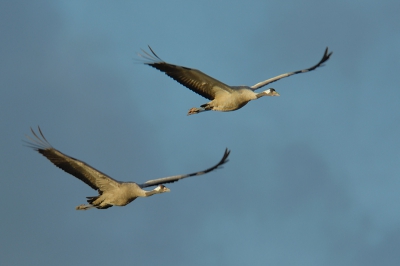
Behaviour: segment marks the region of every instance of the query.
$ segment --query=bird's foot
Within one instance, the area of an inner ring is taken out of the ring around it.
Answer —
[[[94,207],[95,206],[82,204],[78,206],[77,205],[76,210],[87,210]]]
[[[189,115],[196,114],[200,112],[200,109],[194,107],[189,110],[187,115]]]

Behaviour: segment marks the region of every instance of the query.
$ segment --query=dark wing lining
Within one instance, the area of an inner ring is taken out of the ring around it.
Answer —
[[[117,186],[119,182],[115,180],[103,173],[97,170],[84,162],[64,154],[51,146],[44,136],[39,126],[38,128],[41,138],[34,132],[31,127],[31,130],[36,139],[31,137],[27,136],[32,142],[27,142],[28,146],[32,148],[40,153],[53,163],[54,165],[79,179],[88,185],[93,189],[102,191],[108,187],[106,186],[112,185]]]
[[[217,164],[207,169],[202,171],[189,174],[173,176],[146,181],[144,184],[138,185],[142,188],[168,183],[172,183],[188,177],[202,175],[217,169],[221,166],[229,161],[228,159],[227,159],[230,153],[231,152],[227,149],[226,149],[222,158]]]
[[[213,78],[198,70],[176,65],[170,64],[165,62],[159,58],[151,48],[149,45],[150,50],[154,56],[150,55],[150,54],[143,50],[144,54],[143,55],[139,55],[148,60],[153,61],[144,63],[155,68],[163,72],[178,82],[191,90],[196,93],[210,100],[213,100],[217,91],[220,90],[224,90],[231,93],[233,90],[227,85]]]
[[[262,87],[286,77],[288,77],[295,74],[304,73],[314,70],[319,67],[321,66],[329,59],[333,52],[328,53],[328,47],[327,47],[323,56],[321,60],[315,65],[307,69],[300,70],[283,74],[277,76],[264,81],[258,83],[252,86],[251,87],[251,88],[253,91],[258,89]]]

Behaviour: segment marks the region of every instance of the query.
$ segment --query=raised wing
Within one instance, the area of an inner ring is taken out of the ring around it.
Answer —
[[[227,85],[209,76],[198,70],[176,65],[170,64],[165,62],[157,56],[149,45],[149,48],[153,55],[151,55],[142,49],[144,54],[138,54],[147,60],[152,61],[144,63],[155,68],[163,72],[178,82],[191,90],[196,93],[210,100],[214,99],[217,92],[221,90],[224,90],[230,93],[234,91]]]
[[[231,152],[227,149],[226,149],[222,158],[218,163],[210,168],[207,169],[202,171],[189,174],[173,176],[146,181],[144,184],[138,185],[142,188],[168,183],[172,183],[188,177],[202,175],[217,169],[221,166],[229,161],[228,159],[227,159],[230,153]]]
[[[333,52],[328,53],[328,47],[327,47],[323,56],[321,60],[315,65],[307,69],[300,70],[283,74],[277,76],[258,83],[252,86],[251,87],[251,88],[253,91],[258,89],[262,87],[286,77],[288,77],[295,74],[304,73],[314,70],[319,67],[324,65],[322,64],[327,61],[329,59]]]
[[[119,182],[115,180],[103,173],[97,170],[84,162],[64,154],[51,146],[44,136],[39,126],[38,128],[39,132],[41,137],[40,137],[34,132],[31,127],[31,131],[36,138],[26,137],[32,141],[28,142],[28,146],[39,152],[59,168],[81,180],[92,188],[96,190],[102,191],[106,191],[107,189],[119,186]]]

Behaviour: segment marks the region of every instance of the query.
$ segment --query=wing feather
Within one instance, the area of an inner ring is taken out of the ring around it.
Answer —
[[[95,190],[104,191],[110,188],[114,187],[119,186],[120,183],[107,175],[101,172],[82,161],[69,156],[52,147],[50,143],[46,140],[39,126],[38,128],[40,135],[39,137],[31,127],[31,131],[35,138],[27,137],[31,142],[26,142],[28,146],[39,152],[59,168],[81,180]]]
[[[173,79],[191,90],[196,93],[210,100],[214,99],[217,92],[223,90],[224,90],[232,94],[233,90],[229,86],[217,80],[198,70],[176,65],[171,64],[167,63],[158,57],[149,45],[150,52],[152,52],[153,56],[146,51],[142,50],[144,54],[138,54],[146,59],[152,61],[144,63],[155,68],[164,73]]]
[[[292,72],[287,73],[283,74],[277,76],[258,83],[252,86],[251,87],[251,88],[253,91],[258,89],[269,84],[279,80],[283,78],[288,77],[295,74],[304,73],[314,70],[319,67],[323,66],[323,62],[324,63],[329,59],[333,52],[328,53],[328,47],[327,47],[321,60],[315,65],[309,68]]]
[[[210,172],[219,168],[224,164],[228,162],[229,160],[227,159],[230,153],[230,150],[226,149],[222,158],[217,164],[205,170],[189,174],[166,177],[148,181],[143,184],[139,185],[142,188],[168,183],[172,183],[188,177],[202,175]]]

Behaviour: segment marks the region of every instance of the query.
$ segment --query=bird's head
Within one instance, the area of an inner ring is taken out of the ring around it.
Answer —
[[[274,88],[270,88],[265,91],[264,92],[266,96],[279,96],[281,95],[277,92],[276,91]]]
[[[268,89],[262,92],[257,94],[256,97],[259,98],[265,96],[279,96],[281,95],[277,92],[276,91],[275,89],[271,88]]]
[[[164,186],[164,185],[160,185],[158,186],[153,190],[156,191],[157,193],[161,193],[170,192],[170,189]]]

